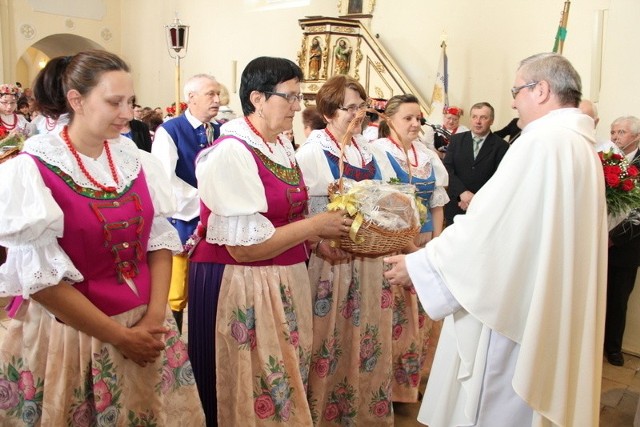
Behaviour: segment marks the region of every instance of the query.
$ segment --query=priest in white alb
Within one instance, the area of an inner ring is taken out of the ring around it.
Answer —
[[[582,95],[580,77],[568,60],[560,55],[547,53],[533,56],[521,61],[512,90],[514,108],[518,110],[523,130],[518,142],[510,148],[493,177],[476,195],[466,214],[458,217],[443,233],[417,253],[386,258],[394,267],[385,274],[393,285],[413,286],[430,317],[445,320],[418,420],[432,427],[457,426],[485,426],[494,427],[549,426],[598,427],[599,421],[606,287],[607,227],[602,166],[594,148],[593,120],[576,109]]]

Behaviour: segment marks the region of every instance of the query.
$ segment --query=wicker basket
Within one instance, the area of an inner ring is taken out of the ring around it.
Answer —
[[[421,226],[419,223],[415,226],[399,230],[391,230],[383,228],[369,221],[365,221],[359,228],[354,241],[348,236],[342,236],[339,241],[334,241],[341,249],[354,254],[375,257],[385,255],[402,250],[419,234]],[[347,136],[354,127],[358,125],[358,115],[349,125],[347,132],[344,139],[340,145],[341,153],[339,160],[339,177],[337,181],[338,186],[330,185],[328,190],[330,195],[337,193],[343,193],[344,150],[349,141]],[[359,111],[360,116],[364,115],[366,111],[370,111],[381,114],[370,109]],[[411,171],[409,173],[411,177]]]
[[[339,247],[348,252],[359,255],[372,256],[381,256],[400,251],[410,243],[420,231],[420,226],[415,227],[402,230],[389,230],[379,227],[372,223],[367,224],[363,224],[359,229],[356,236],[356,240],[363,243],[356,243],[347,236],[342,237],[339,242]]]

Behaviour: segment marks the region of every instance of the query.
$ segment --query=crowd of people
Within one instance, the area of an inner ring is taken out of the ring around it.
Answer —
[[[628,218],[608,233],[602,169],[596,153],[594,105],[581,104],[581,77],[560,54],[539,54],[521,61],[511,91],[518,116],[508,126],[509,143],[492,130],[495,108],[484,100],[469,107],[469,128],[459,123],[464,110],[449,105],[431,147],[420,138],[424,121],[417,97],[407,93],[372,103],[363,86],[343,69],[320,86],[313,105],[303,110],[304,138],[294,146],[293,122],[302,107],[302,70],[288,58],[258,57],[243,70],[239,92],[242,116],[237,118],[228,107],[228,91],[211,74],[196,74],[184,84],[185,111],[173,118],[136,103],[130,71],[123,59],[101,50],[52,59],[37,77],[23,113],[17,108],[24,93],[15,85],[0,85],[0,126],[8,132],[21,127],[29,136],[20,155],[0,165],[0,245],[9,249],[0,270],[0,295],[11,296],[9,331],[0,346],[0,387],[7,389],[0,407],[3,425],[200,425],[393,426],[395,402],[419,402],[424,373],[430,373],[419,420],[433,427],[456,425],[498,426],[529,425],[597,426],[603,352],[614,366],[623,364],[621,344],[627,303],[640,261],[638,222]],[[335,244],[351,233],[355,217],[345,209],[328,209],[335,183],[342,180],[411,183],[426,214],[415,237],[400,252],[371,256],[353,253]],[[633,164],[639,162],[640,119],[624,116],[612,124],[611,145]],[[184,309],[188,308],[188,338],[181,337]]]

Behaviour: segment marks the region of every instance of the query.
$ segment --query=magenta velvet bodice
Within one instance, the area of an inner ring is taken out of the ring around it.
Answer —
[[[240,140],[253,156],[257,166],[260,178],[264,186],[268,208],[266,212],[262,213],[276,228],[303,219],[308,205],[308,192],[303,180],[299,167],[295,166],[290,168],[284,167],[270,160],[266,156],[243,141]],[[218,245],[207,243],[203,237],[211,211],[205,204],[201,202],[200,222],[206,226],[197,228],[202,238],[192,253],[191,260],[197,262],[208,262],[224,264],[259,266],[272,265],[291,265],[303,262],[308,258],[305,243],[299,244],[268,260],[245,263],[239,263],[233,259],[224,245]],[[234,137],[222,137],[215,142],[219,143],[225,139]],[[233,183],[225,183],[225,185],[233,185]]]
[[[51,191],[53,197],[64,213],[64,235],[57,241],[84,277],[84,282],[73,284],[75,288],[85,295],[92,303],[109,316],[119,314],[149,302],[151,281],[147,258],[147,250],[154,213],[152,201],[143,171],[120,193],[111,193],[81,187],[60,169],[32,155],[39,169],[45,184]],[[138,296],[126,282],[127,278],[135,284]]]

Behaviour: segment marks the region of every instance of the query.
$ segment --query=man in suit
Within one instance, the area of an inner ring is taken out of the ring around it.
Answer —
[[[623,366],[622,343],[626,321],[627,304],[636,280],[637,270],[640,265],[640,225],[639,221],[640,211],[636,210],[609,232],[608,268],[607,281],[607,302],[604,349],[609,363],[616,366]],[[640,141],[640,119],[633,116],[627,116],[616,119],[611,126],[611,141],[621,150],[630,163],[640,167],[640,151],[637,146]]]
[[[212,120],[218,113],[220,102],[220,86],[213,76],[205,74],[197,74],[186,81],[184,88],[184,96],[187,101],[188,109],[179,116],[163,123],[156,131],[151,153],[159,158],[165,171],[170,178],[172,188],[177,200],[177,212],[170,220],[178,232],[183,245],[194,232],[199,220],[200,208],[195,171],[195,159],[199,152],[220,135],[220,125]],[[185,253],[173,257],[172,279],[169,294],[169,304],[181,331],[183,312],[187,302],[187,283],[188,261]]]
[[[491,178],[509,147],[507,142],[491,132],[490,128],[494,120],[494,109],[487,101],[474,104],[471,108],[471,130],[452,136],[443,162],[449,174],[449,182],[448,193],[450,200],[445,207],[445,218],[447,226],[452,224],[455,215],[464,214],[476,192]]]

